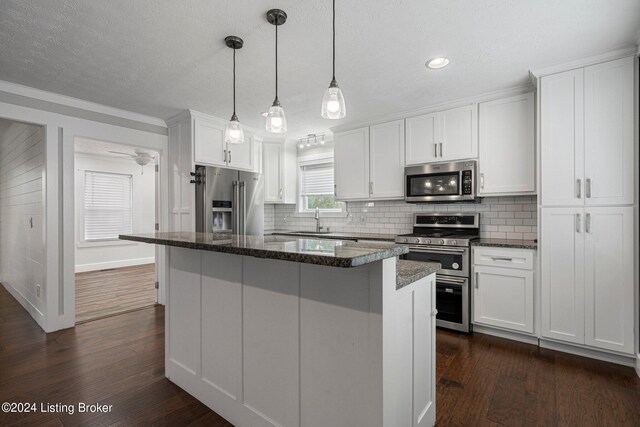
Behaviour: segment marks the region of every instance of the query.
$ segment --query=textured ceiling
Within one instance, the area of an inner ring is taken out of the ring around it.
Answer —
[[[264,12],[278,6],[287,12],[290,18],[280,30],[280,99],[288,117],[290,137],[325,131],[328,127],[526,84],[528,70],[632,45],[640,25],[640,1],[636,0],[375,0],[337,0],[337,78],[347,100],[347,118],[335,122],[320,118],[321,97],[331,78],[331,0],[217,0],[29,0],[0,0],[0,79],[165,119],[187,108],[225,118],[231,115],[231,51],[223,45],[225,35],[237,35],[245,39],[245,47],[238,52],[238,114],[241,122],[260,129],[264,125],[260,113],[269,107],[274,97],[274,28],[265,21]],[[450,66],[436,72],[425,68],[424,61],[440,54],[451,58]]]

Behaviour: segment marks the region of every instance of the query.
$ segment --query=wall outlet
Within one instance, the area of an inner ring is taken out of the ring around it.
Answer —
[[[39,297],[41,293],[41,286],[40,284],[36,284],[36,295]]]

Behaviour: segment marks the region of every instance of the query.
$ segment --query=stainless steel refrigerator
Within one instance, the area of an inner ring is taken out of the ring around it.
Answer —
[[[195,178],[196,206],[196,231],[263,236],[264,232],[264,188],[262,174],[219,168],[200,166],[196,166]]]

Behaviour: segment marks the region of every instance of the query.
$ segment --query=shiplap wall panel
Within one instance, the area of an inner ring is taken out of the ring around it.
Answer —
[[[44,159],[44,131],[42,127],[18,123],[13,123],[0,134],[0,281],[13,288],[30,302],[35,308],[44,313],[45,276],[44,271],[43,185]],[[40,297],[37,294],[37,284],[41,285]]]

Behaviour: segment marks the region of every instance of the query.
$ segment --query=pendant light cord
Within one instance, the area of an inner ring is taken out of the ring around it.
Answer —
[[[335,56],[335,7],[335,0],[333,0],[333,75],[332,80],[335,81],[335,61],[336,63]]]
[[[236,48],[233,48],[233,116],[236,116]]]
[[[276,18],[275,33],[275,101],[278,101],[278,27],[279,25],[277,21],[278,18]]]

